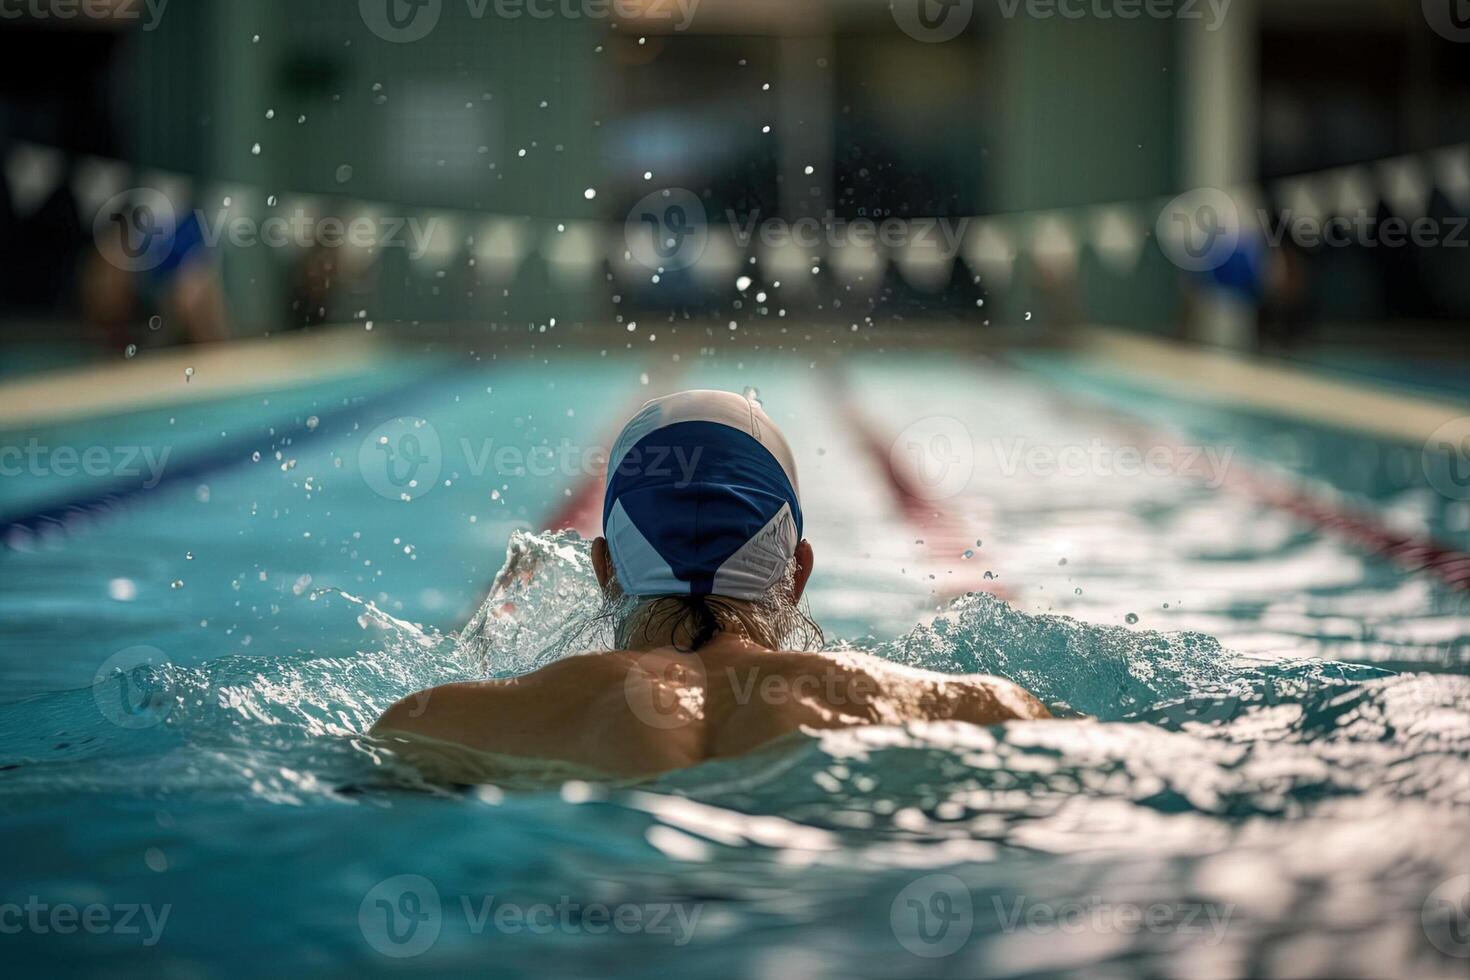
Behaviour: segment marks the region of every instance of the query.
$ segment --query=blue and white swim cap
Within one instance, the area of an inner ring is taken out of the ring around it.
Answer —
[[[648,401],[623,429],[610,455],[602,521],[617,580],[625,594],[642,597],[670,595],[717,595],[740,599],[757,599],[783,578],[803,532],[794,459],[786,440],[757,402],[731,392],[694,389]]]

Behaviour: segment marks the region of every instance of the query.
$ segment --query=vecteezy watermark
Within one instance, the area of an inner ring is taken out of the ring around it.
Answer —
[[[779,217],[763,217],[758,209],[743,215],[728,209],[722,216],[735,244],[742,250],[755,243],[770,249],[794,248],[803,250],[834,249],[842,247],[924,250],[947,260],[959,253],[970,218],[840,218],[830,209],[824,216],[807,216],[790,220]],[[624,236],[630,258],[646,268],[659,272],[683,269],[699,261],[707,247],[711,230],[706,210],[697,195],[685,188],[662,189],[646,195],[629,211],[624,224]]]
[[[937,873],[923,876],[908,884],[895,896],[890,907],[890,925],[896,939],[905,949],[919,957],[939,958],[951,955],[964,946],[975,928],[977,915],[989,913],[999,931],[1010,934],[1025,932],[1043,935],[1167,933],[1198,938],[1209,946],[1223,941],[1236,905],[1199,902],[1165,901],[1150,903],[1111,901],[1097,895],[1039,901],[1022,895],[1008,899],[992,893],[987,906],[978,908],[968,886],[953,874]]]
[[[890,905],[890,927],[896,939],[908,952],[923,958],[941,958],[951,955],[963,947],[970,937],[974,926],[974,905],[970,891],[963,881],[951,874],[936,873],[924,876],[910,883],[897,894]]]
[[[52,20],[65,21],[82,20],[116,22],[130,24],[141,22],[143,32],[150,32],[158,27],[170,0],[0,0],[0,20]]]
[[[1248,216],[1260,228],[1259,246],[1279,249],[1288,242],[1302,249],[1359,247],[1364,248],[1470,248],[1470,219],[1462,216],[1406,218],[1392,215],[1381,219],[1375,211],[1361,209],[1345,214],[1305,214],[1286,207],[1275,214],[1260,208]],[[1230,195],[1216,187],[1196,188],[1174,198],[1160,211],[1155,230],[1161,250],[1173,264],[1187,272],[1205,272],[1218,269],[1236,255],[1242,243],[1244,217]]]
[[[687,189],[675,187],[655,191],[640,199],[629,212],[625,220],[624,239],[631,257],[645,268],[662,271],[680,270],[698,262],[707,247],[709,234],[707,214],[699,197]]]
[[[490,16],[503,20],[560,18],[566,20],[611,20],[626,22],[672,23],[674,31],[688,30],[701,0],[464,0],[467,13],[475,22]],[[445,0],[359,0],[359,10],[364,23],[372,33],[384,40],[395,43],[409,43],[423,39],[437,28],[443,13]]]
[[[1436,33],[1448,40],[1461,43],[1470,43],[1470,0],[1421,0],[1423,12],[1427,22]]]
[[[373,429],[362,441],[358,452],[359,471],[370,489],[386,499],[410,501],[427,494],[437,483],[443,461],[442,443],[435,427],[424,419],[416,417],[400,417],[385,422]]]
[[[1086,444],[1051,445],[1031,443],[1022,437],[1008,440],[992,440],[992,449],[1001,474],[1008,478],[1021,474],[1042,479],[1118,478],[1189,476],[1202,480],[1209,489],[1218,489],[1226,480],[1235,451],[1233,447],[1158,445],[1146,447],[1109,445],[1096,437]]]
[[[109,199],[99,210],[94,219],[93,237],[100,254],[110,263],[125,271],[139,272],[154,269],[167,260],[173,249],[178,224],[176,212],[169,198],[154,188],[132,188],[121,192]]]
[[[799,248],[814,249],[823,246],[834,248],[848,246],[866,247],[881,246],[889,249],[912,248],[933,249],[937,254],[949,259],[957,255],[970,218],[921,218],[905,219],[890,217],[879,220],[867,218],[839,218],[830,210],[824,218],[809,216],[788,221],[778,217],[762,220],[757,209],[741,220],[734,211],[727,211],[726,216],[738,245],[745,249],[753,239],[768,247],[777,248],[793,245]]]
[[[146,903],[93,903],[83,904],[45,902],[37,895],[29,895],[25,902],[0,901],[0,935],[16,935],[20,933],[70,935],[80,932],[97,935],[140,936],[142,946],[153,947],[159,942],[172,909],[171,903],[158,906]]]
[[[975,447],[970,431],[960,420],[946,416],[933,416],[920,419],[905,428],[897,437],[890,448],[889,461],[891,470],[901,481],[907,491],[922,500],[936,501],[953,497],[967,489],[973,474],[975,459]]]
[[[1021,17],[1039,20],[1136,20],[1140,19],[1202,21],[1207,32],[1219,31],[1234,0],[994,0],[999,15],[1008,21]],[[975,0],[892,0],[891,9],[895,22],[909,36],[922,42],[935,43],[951,40],[963,32],[974,18]]]
[[[878,703],[883,693],[876,679],[829,666],[792,675],[768,672],[756,667],[740,669],[726,666],[716,675],[723,678],[722,689],[728,690],[735,705],[744,706],[757,703],[773,706],[818,702],[826,706],[868,708]],[[698,718],[709,671],[697,653],[686,653],[673,660],[657,654],[642,654],[630,665],[624,680],[625,699],[634,716],[654,729],[671,730],[685,727]]]
[[[1202,21],[1207,32],[1219,31],[1234,0],[996,0],[1001,16],[1009,21],[1019,15],[1034,19],[1046,20],[1059,18],[1069,20],[1135,20],[1142,19],[1161,20]]]
[[[96,445],[81,447],[70,445],[50,446],[31,436],[24,445],[0,445],[0,477],[16,477],[24,475],[39,477],[55,476],[64,478],[82,476],[98,478],[113,477],[144,478],[142,486],[150,490],[161,481],[172,447],[125,445],[110,446]]]
[[[1470,500],[1470,416],[1463,416],[1447,421],[1438,427],[1425,442],[1421,455],[1423,470],[1430,485],[1443,496],[1455,500]]]
[[[102,662],[94,674],[92,694],[99,711],[107,720],[122,728],[136,730],[152,727],[164,722],[178,701],[169,684],[164,653],[155,647],[140,644],[118,651]]]
[[[974,0],[892,0],[891,9],[895,22],[905,34],[916,40],[927,43],[938,43],[954,39],[967,28],[974,16]]]
[[[1470,874],[1463,874],[1444,881],[1428,895],[1421,909],[1421,922],[1426,936],[1438,950],[1448,956],[1460,958],[1470,958]]]
[[[1207,945],[1217,945],[1225,939],[1227,927],[1236,907],[1234,903],[1223,904],[1173,901],[1146,903],[1110,901],[1096,895],[1073,899],[1036,901],[1020,896],[1008,901],[995,894],[991,899],[992,908],[1002,931],[1009,933],[1024,931],[1043,935],[1062,934],[1156,933],[1198,937]]]
[[[558,476],[571,479],[603,477],[609,464],[609,448],[596,444],[583,444],[564,438],[553,444],[526,446],[484,438],[476,442],[464,436],[447,448],[433,425],[420,417],[402,417],[379,424],[361,442],[358,455],[360,472],[372,490],[385,498],[406,501],[417,499],[431,491],[445,471],[475,479],[491,474],[501,478],[544,478]],[[669,479],[675,488],[687,487],[694,481],[703,453],[703,447],[667,446],[641,442],[622,455],[615,471],[628,476],[639,475]]]
[[[1412,245],[1421,248],[1470,248],[1470,218],[1455,216],[1440,219],[1424,216],[1411,220],[1396,216],[1379,219],[1376,213],[1361,210],[1351,215],[1316,216],[1298,214],[1287,208],[1273,219],[1265,210],[1258,213],[1267,244],[1274,248],[1279,247],[1288,239],[1303,249],[1326,247],[1398,248]]]
[[[363,897],[358,914],[359,927],[368,945],[381,954],[395,958],[410,958],[426,952],[437,942],[448,914],[462,915],[467,931],[476,937],[492,932],[498,935],[607,934],[633,935],[640,934],[669,937],[677,948],[692,941],[703,911],[702,903],[666,902],[583,902],[564,895],[554,901],[514,902],[491,895],[462,895],[447,908],[433,882],[421,875],[404,874],[379,882]]]
[[[301,208],[259,219],[232,211],[228,206],[209,211],[200,207],[181,219],[169,198],[156,189],[143,187],[126,190],[108,200],[93,219],[94,244],[105,260],[126,271],[139,272],[156,269],[180,250],[180,232],[190,220],[197,228],[197,241],[191,237],[188,247],[200,246],[214,250],[227,243],[237,248],[262,247],[272,248],[307,247],[375,249],[402,248],[415,260],[423,258],[437,232],[437,217],[372,215],[351,218],[311,215]]]
[[[426,254],[436,233],[437,218],[422,219],[417,216],[360,216],[345,220],[334,216],[313,216],[300,209],[284,215],[274,215],[258,221],[248,216],[232,215],[228,208],[219,208],[212,214],[200,209],[193,212],[200,225],[202,242],[215,249],[224,239],[237,248],[260,246],[275,248],[319,246],[332,249],[346,246],[363,249],[403,248],[411,259],[418,260]]]
[[[1161,211],[1156,222],[1156,238],[1166,257],[1180,269],[1193,272],[1202,272],[1216,269],[1225,264],[1236,252],[1240,239],[1239,213],[1234,200],[1225,192],[1217,188],[1205,187],[1185,192],[1171,200]]]

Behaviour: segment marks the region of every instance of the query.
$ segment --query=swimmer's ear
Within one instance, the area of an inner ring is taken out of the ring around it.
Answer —
[[[800,600],[814,566],[814,555],[812,547],[809,541],[803,539],[798,545],[794,555],[796,566],[791,600],[795,602]]]
[[[612,570],[608,545],[605,537],[598,536],[592,544],[591,555],[594,571],[600,587],[605,588],[612,576]]]

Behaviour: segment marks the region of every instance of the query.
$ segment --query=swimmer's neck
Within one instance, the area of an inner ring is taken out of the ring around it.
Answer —
[[[664,621],[655,616],[639,619],[635,613],[634,624],[622,646],[629,652],[642,653],[660,650],[674,650],[687,653],[775,652],[776,646],[751,635],[745,624],[735,617],[720,617],[720,629],[696,650],[691,649],[691,638],[683,623]]]

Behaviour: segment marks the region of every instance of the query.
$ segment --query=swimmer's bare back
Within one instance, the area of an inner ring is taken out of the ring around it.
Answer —
[[[567,763],[612,776],[646,776],[743,754],[800,729],[833,729],[926,720],[953,720],[980,725],[1051,717],[1043,704],[1017,685],[994,677],[945,675],[901,667],[868,655],[773,652],[728,635],[692,654],[670,649],[608,652],[571,657],[511,680],[448,684],[412,695],[391,706],[374,726],[372,734],[394,740],[411,761],[429,745],[445,743],[481,752]],[[431,768],[445,776],[442,757]]]

